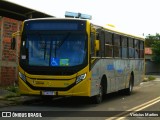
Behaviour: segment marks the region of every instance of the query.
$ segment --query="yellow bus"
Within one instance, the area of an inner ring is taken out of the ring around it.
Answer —
[[[131,94],[133,86],[140,84],[143,78],[144,72],[144,39],[140,37],[124,33],[108,28],[102,26],[98,26],[93,24],[88,20],[84,19],[60,18],[62,19],[54,18],[46,18],[40,19],[31,19],[24,21],[22,27],[22,31],[19,32],[21,36],[21,41],[19,61],[19,87],[21,95],[26,95],[51,96],[55,97],[62,96],[83,96],[87,97],[92,98],[95,103],[101,103],[105,94],[118,91],[124,89],[127,95]],[[14,49],[15,41],[14,36],[12,42],[12,46]]]

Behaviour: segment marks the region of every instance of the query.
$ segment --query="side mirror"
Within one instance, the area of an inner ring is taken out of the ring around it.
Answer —
[[[98,51],[99,51],[99,40],[95,40],[95,50]]]
[[[16,44],[16,38],[14,37],[21,35],[20,31],[18,31],[12,34],[11,45],[11,49],[14,50],[15,50]]]
[[[15,50],[16,42],[16,40],[14,36],[11,40],[11,49],[14,50]]]

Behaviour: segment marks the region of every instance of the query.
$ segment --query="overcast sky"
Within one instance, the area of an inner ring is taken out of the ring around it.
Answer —
[[[79,12],[92,15],[93,23],[104,25],[107,24],[111,24],[115,25],[117,29],[119,29],[123,31],[127,31],[130,33],[134,34],[141,35],[144,33],[145,35],[152,34],[160,33],[160,0],[8,0],[26,7],[43,12],[58,17],[64,17],[65,11],[78,12]]]

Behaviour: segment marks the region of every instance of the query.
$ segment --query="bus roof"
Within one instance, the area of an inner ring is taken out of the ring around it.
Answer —
[[[50,17],[46,18],[42,18],[28,19],[24,21],[28,21],[41,20],[76,20],[79,21],[77,20],[81,21],[85,21],[83,20],[88,21],[86,19],[72,18],[59,18]]]
[[[135,35],[133,35],[129,33],[120,31],[115,29],[105,27],[103,28],[111,32],[118,33],[118,34],[130,37],[139,39],[144,40],[145,38],[141,36]]]
[[[141,36],[135,35],[125,32],[120,31],[115,28],[107,26],[95,26],[99,28],[97,29],[103,29],[112,33],[117,33],[117,34],[129,37],[142,40],[143,40],[144,42],[145,38]]]

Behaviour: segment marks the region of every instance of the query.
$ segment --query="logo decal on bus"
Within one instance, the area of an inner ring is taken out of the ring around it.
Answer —
[[[108,65],[107,66],[107,70],[112,71],[110,70],[114,70],[114,65],[110,64]]]

